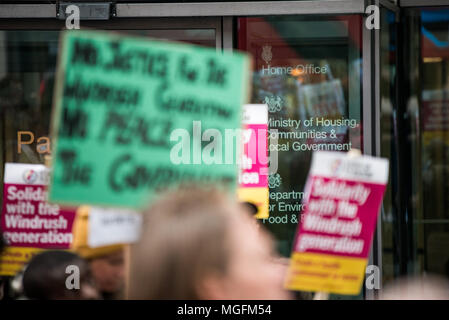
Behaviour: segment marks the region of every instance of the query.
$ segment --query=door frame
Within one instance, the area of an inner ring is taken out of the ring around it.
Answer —
[[[445,6],[449,6],[449,1],[447,0],[399,0],[400,6],[401,7],[407,8],[412,7],[430,7]]]
[[[364,65],[364,90],[363,95],[367,100],[363,104],[364,136],[364,152],[366,154],[378,157],[382,156],[381,147],[382,143],[381,132],[381,108],[380,75],[381,70],[380,51],[380,34],[381,30],[377,29],[370,30],[363,28],[364,49],[363,54],[369,55],[366,60],[364,58],[364,63],[370,63],[369,67]],[[368,265],[373,265],[379,268],[379,278],[380,289],[368,289],[365,285],[365,299],[372,300],[379,298],[379,292],[383,286],[383,264],[382,260],[383,254],[382,231],[382,219],[384,208],[382,203],[378,217],[372,245],[368,261]],[[400,16],[400,7],[387,0],[374,0],[369,3],[375,5],[381,9],[385,9],[395,14],[395,20],[398,24]],[[365,140],[366,129],[371,132],[370,137]],[[372,101],[367,101],[370,96]],[[369,68],[369,72],[365,72]],[[382,15],[382,10],[379,14]]]
[[[223,49],[223,41],[222,22],[220,17],[205,17],[201,19],[197,19],[186,17],[184,18],[131,18],[104,20],[88,20],[80,22],[82,27],[91,28],[100,28],[106,30],[155,30],[162,29],[166,30],[177,29],[213,29],[215,32],[215,44],[218,52]],[[65,28],[65,21],[56,19],[40,18],[13,18],[9,17],[4,19],[0,18],[0,30],[60,30]],[[2,9],[2,5],[0,5],[0,13]]]

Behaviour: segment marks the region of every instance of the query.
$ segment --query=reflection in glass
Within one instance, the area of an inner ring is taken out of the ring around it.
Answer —
[[[381,14],[380,39],[380,98],[381,116],[380,120],[381,138],[381,156],[390,160],[389,179],[385,193],[381,214],[382,222],[382,250],[383,284],[394,278],[396,273],[394,268],[398,255],[395,251],[397,248],[393,243],[393,231],[397,226],[397,208],[394,202],[397,192],[397,153],[395,125],[397,109],[396,92],[396,67],[397,63],[396,54],[397,47],[396,42],[395,14],[387,9],[382,8]]]
[[[251,103],[266,103],[269,109],[270,153],[278,153],[278,170],[269,178],[270,198],[270,216],[283,218],[261,221],[267,228],[272,231],[278,242],[279,251],[286,256],[290,255],[294,235],[300,216],[304,185],[308,172],[313,150],[348,151],[353,148],[362,149],[361,136],[361,18],[356,15],[328,17],[312,16],[249,18],[238,18],[238,49],[251,53],[254,60],[253,85]]]
[[[49,31],[13,30],[0,31],[0,151],[0,181],[3,181],[4,165],[7,162],[32,163],[44,163],[45,158],[51,151],[51,138],[49,132],[54,80],[58,49],[60,32],[56,30]],[[120,30],[120,32],[147,37],[192,43],[206,46],[215,47],[216,43],[215,29],[155,29],[153,30]],[[0,201],[2,196],[0,192]]]
[[[152,38],[161,39],[167,39],[171,41],[176,41],[210,47],[216,47],[215,30],[213,29],[172,29],[168,30],[164,29],[154,29],[152,30],[120,30],[120,32],[124,32],[128,33]]]
[[[442,274],[449,276],[449,219],[449,86],[449,10],[435,9],[421,10],[421,57],[420,61],[422,73],[421,77],[422,85],[420,110],[421,126],[421,140],[422,152],[421,156],[423,192],[422,197],[423,213],[416,217],[415,223],[421,238],[418,238],[418,250],[424,253],[421,266],[426,272]]]
[[[449,9],[441,8],[409,9],[404,10],[402,25],[403,37],[403,53],[399,62],[403,64],[403,80],[399,88],[399,95],[403,100],[398,106],[398,113],[396,118],[398,131],[394,133],[398,143],[395,150],[399,158],[398,163],[399,178],[397,189],[398,195],[392,194],[391,200],[397,211],[390,214],[386,209],[383,218],[383,252],[384,280],[388,280],[401,275],[431,273],[449,276],[449,111]],[[382,135],[386,134],[389,130],[383,127]],[[384,70],[389,69],[386,62]],[[389,205],[385,201],[385,209]]]
[[[1,148],[4,152],[0,160],[3,174],[3,162],[43,163],[44,155],[49,153],[44,147],[45,139],[37,140],[42,137],[48,137],[56,59],[58,48],[58,31],[0,31],[0,127],[3,135],[0,140]],[[24,142],[18,150],[17,142],[19,137]],[[34,141],[28,145],[24,143]],[[42,144],[41,149],[36,148]]]

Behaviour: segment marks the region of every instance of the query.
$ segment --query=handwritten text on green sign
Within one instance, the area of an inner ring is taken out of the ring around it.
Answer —
[[[195,46],[128,37],[108,33],[80,30],[65,32],[62,38],[62,51],[59,62],[56,83],[52,133],[56,137],[53,173],[50,195],[51,201],[75,204],[79,203],[140,207],[159,189],[181,181],[222,181],[235,185],[237,170],[236,164],[206,165],[181,165],[170,162],[170,152],[176,142],[169,139],[174,130],[184,129],[194,134],[194,123],[201,123],[203,131],[209,128],[217,129],[224,134],[225,130],[240,128],[241,108],[247,96],[249,58],[241,54],[220,54],[214,49]]]

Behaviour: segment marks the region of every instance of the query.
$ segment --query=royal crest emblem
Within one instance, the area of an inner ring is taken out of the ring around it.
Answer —
[[[266,96],[264,100],[265,104],[269,105],[268,106],[268,111],[271,113],[281,111],[282,107],[282,98],[279,96]]]
[[[275,188],[280,186],[282,182],[282,179],[278,172],[274,174],[270,175],[269,174],[268,180],[269,188]]]
[[[269,45],[264,45],[262,48],[262,54],[261,56],[263,60],[264,60],[266,64],[270,64],[270,63],[272,59],[272,47]]]

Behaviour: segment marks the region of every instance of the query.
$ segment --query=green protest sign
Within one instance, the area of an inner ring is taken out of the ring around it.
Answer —
[[[49,201],[68,204],[91,204],[133,207],[141,207],[160,189],[182,182],[200,181],[221,182],[234,188],[236,182],[237,172],[236,155],[230,155],[228,151],[236,151],[231,145],[239,139],[231,134],[241,127],[241,107],[246,101],[248,93],[250,60],[248,56],[238,53],[219,53],[214,49],[177,43],[164,42],[103,32],[74,30],[64,32],[61,38],[61,46],[57,72],[52,121],[52,134],[54,138],[53,169],[49,194]]]

